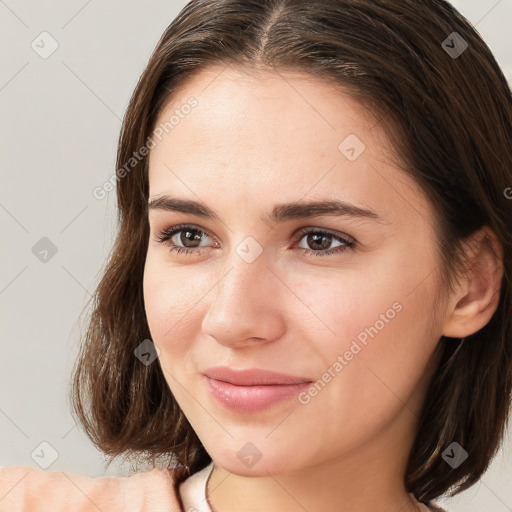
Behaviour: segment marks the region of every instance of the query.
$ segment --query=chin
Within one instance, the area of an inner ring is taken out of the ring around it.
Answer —
[[[225,452],[216,457],[214,453],[212,458],[216,466],[221,467],[222,469],[238,476],[251,477],[266,477],[270,474],[275,475],[291,472],[299,469],[299,465],[295,464],[285,457],[278,454],[273,451],[272,457],[266,458],[263,453],[260,459],[255,455],[252,461],[248,458],[243,456],[240,459],[237,454],[230,455]]]

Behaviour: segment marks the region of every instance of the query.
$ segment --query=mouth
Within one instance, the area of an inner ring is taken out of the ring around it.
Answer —
[[[309,387],[313,381],[307,378],[282,374],[265,370],[254,369],[242,370],[236,370],[226,367],[215,367],[204,372],[204,377],[210,394],[218,403],[232,410],[250,412],[265,409],[279,402],[292,398]]]

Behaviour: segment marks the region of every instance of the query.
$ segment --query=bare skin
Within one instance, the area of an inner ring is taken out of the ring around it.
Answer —
[[[461,279],[455,293],[445,294],[435,278],[439,272],[432,207],[421,190],[395,162],[383,128],[369,112],[349,96],[308,75],[210,67],[189,81],[163,110],[158,121],[163,123],[192,96],[198,102],[149,153],[150,201],[167,196],[201,202],[216,213],[218,220],[159,208],[149,208],[150,237],[144,276],[144,297],[148,321],[166,382],[215,464],[208,487],[214,512],[297,512],[321,510],[325,512],[408,512],[420,510],[405,488],[404,475],[426,389],[435,364],[434,351],[442,335],[461,338],[477,331],[489,321],[497,306],[502,272],[495,265],[501,249],[488,229],[492,244],[474,244],[478,271]],[[202,371],[219,364],[235,368],[262,368],[325,382],[320,391],[281,401],[257,413],[232,411],[211,398]],[[336,200],[374,211],[381,219],[323,214],[271,223],[265,218],[278,203]],[[182,231],[163,243],[155,240],[161,231],[180,224],[196,230],[198,243],[192,244]],[[250,468],[238,455],[251,444],[262,457]],[[189,255],[169,251],[172,245],[190,249]],[[333,250],[332,254],[320,257],[303,251]],[[433,304],[436,296],[442,297],[438,314],[434,315]],[[237,247],[256,257],[249,263]],[[311,234],[299,234],[300,228],[310,228]],[[319,230],[334,235],[321,238]],[[337,236],[354,243],[353,249]]]

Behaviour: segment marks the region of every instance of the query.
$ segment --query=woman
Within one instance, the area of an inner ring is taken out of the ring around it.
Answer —
[[[90,439],[112,459],[123,454],[155,464],[165,456],[169,467],[127,477],[92,478],[19,466],[0,470],[4,510],[109,510],[304,511],[400,511],[441,510],[432,501],[449,491],[461,492],[479,480],[498,448],[508,416],[512,386],[511,304],[510,299],[512,208],[507,191],[512,183],[512,101],[510,89],[491,52],[468,22],[444,0],[371,0],[268,1],[198,0],[189,3],[164,33],[138,83],[126,113],[119,142],[116,176],[120,225],[112,256],[95,294],[95,307],[74,373],[73,406]]]

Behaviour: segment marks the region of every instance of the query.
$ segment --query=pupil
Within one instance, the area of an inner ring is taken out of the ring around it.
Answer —
[[[182,236],[182,240],[183,245],[187,246],[187,244],[183,242],[192,241],[192,242],[196,241],[200,244],[200,236],[196,231],[186,230],[188,231],[183,231]],[[185,237],[185,240],[183,240],[183,237]]]
[[[318,249],[323,250],[328,248],[330,244],[330,235],[315,234],[309,235],[311,236],[309,237],[313,239],[313,244],[318,244],[319,242],[318,238],[319,240],[324,239],[326,243],[322,244],[320,242],[320,247],[315,247]],[[308,242],[310,241],[309,239]]]

